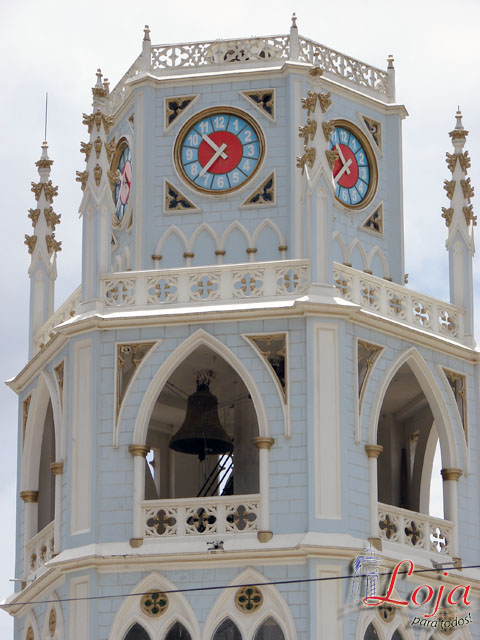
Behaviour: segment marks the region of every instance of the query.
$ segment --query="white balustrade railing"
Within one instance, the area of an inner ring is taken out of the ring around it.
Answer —
[[[35,352],[44,347],[55,334],[54,328],[58,325],[64,322],[75,315],[77,309],[81,302],[81,288],[80,284],[69,297],[40,328],[36,333],[34,337],[34,348]]]
[[[256,531],[259,515],[259,503],[260,497],[257,493],[248,495],[224,496],[201,498],[158,500],[144,501],[141,506],[144,537],[159,537],[199,535],[217,533],[238,533]]]
[[[26,545],[26,551],[28,566],[29,576],[42,566],[53,557],[54,549],[54,521],[52,521],[32,538]]]
[[[372,66],[306,38],[299,36],[293,44],[289,35],[275,35],[271,36],[170,44],[166,45],[154,45],[150,47],[150,60],[143,66],[141,54],[136,60],[109,95],[107,100],[110,112],[114,113],[131,93],[128,81],[143,71],[159,76],[171,73],[174,69],[184,69],[191,71],[209,66],[213,67],[239,65],[248,68],[268,65],[289,60],[297,60],[301,62],[318,65],[327,73],[379,94],[388,99],[392,99],[394,94],[393,79],[386,71]]]
[[[172,269],[114,273],[102,277],[102,301],[106,307],[142,306],[235,300],[252,300],[280,296],[290,297],[305,293],[310,285],[310,268],[309,261],[295,260],[285,260],[276,262],[250,263]]]
[[[392,319],[396,321],[436,335],[440,334],[452,339],[462,342],[464,338],[464,309],[451,304],[408,289],[402,286],[338,263],[334,263],[334,281],[341,296],[346,299],[360,305],[364,309],[372,313]]]
[[[410,547],[442,554],[451,554],[451,546],[453,539],[454,524],[452,522],[389,505],[378,503],[378,514],[379,534],[380,538],[386,541],[400,544]]]

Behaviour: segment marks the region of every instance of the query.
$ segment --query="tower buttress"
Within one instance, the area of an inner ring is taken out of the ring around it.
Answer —
[[[109,271],[110,257],[111,221],[114,207],[111,189],[117,178],[110,170],[109,153],[107,145],[107,136],[114,120],[106,111],[106,98],[108,91],[108,84],[102,81],[101,69],[97,69],[97,82],[92,89],[93,98],[92,113],[83,115],[83,122],[88,128],[90,138],[88,143],[81,143],[81,150],[85,155],[86,167],[84,171],[78,171],[76,180],[80,183],[84,193],[79,210],[83,219],[82,284],[82,301],[93,300],[99,297],[100,275]]]
[[[449,256],[450,301],[459,306],[465,308],[465,334],[473,337],[473,270],[472,265],[475,247],[474,243],[473,228],[476,224],[476,217],[473,213],[473,206],[470,199],[474,196],[474,190],[467,175],[467,171],[470,166],[468,151],[463,151],[468,131],[464,130],[460,109],[456,115],[456,127],[449,133],[454,149],[453,155],[447,152],[446,159],[447,165],[452,174],[451,180],[444,180],[444,188],[450,201],[449,208],[442,207],[442,216],[445,220],[447,228],[447,237],[446,246]]]
[[[28,272],[30,279],[30,311],[29,334],[29,357],[34,356],[34,344],[33,339],[36,333],[52,314],[54,307],[54,287],[57,274],[56,265],[56,253],[61,250],[61,243],[55,239],[55,229],[61,217],[53,211],[53,198],[57,195],[58,187],[54,186],[49,178],[53,161],[48,158],[48,145],[46,141],[42,145],[42,154],[36,164],[40,178],[39,182],[32,182],[32,191],[35,196],[36,203],[35,208],[29,209],[28,217],[32,220],[33,231],[32,235],[25,234],[25,243],[31,256],[31,262]]]

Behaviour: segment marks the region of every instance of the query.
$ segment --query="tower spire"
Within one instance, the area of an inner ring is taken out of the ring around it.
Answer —
[[[33,230],[33,235],[25,234],[25,243],[31,256],[31,261],[28,273],[31,281],[30,292],[30,355],[33,355],[33,337],[53,312],[54,298],[54,285],[57,273],[56,268],[56,253],[61,250],[61,242],[57,241],[55,237],[56,226],[60,221],[61,216],[55,213],[53,209],[53,199],[58,193],[58,187],[54,186],[50,178],[51,167],[53,162],[48,155],[48,145],[45,140],[42,145],[41,157],[36,163],[39,175],[39,181],[31,183],[36,202],[35,208],[29,209],[28,216],[32,222]]]
[[[456,114],[456,121],[455,128],[449,133],[454,149],[453,153],[446,153],[446,162],[451,174],[451,179],[443,181],[449,202],[449,207],[442,207],[442,216],[445,220],[447,228],[447,237],[446,246],[449,256],[450,299],[452,303],[465,308],[466,312],[465,321],[465,333],[473,336],[473,286],[472,263],[475,248],[474,243],[473,228],[476,224],[477,219],[473,212],[473,206],[470,199],[474,196],[474,189],[467,174],[471,164],[468,151],[464,151],[468,131],[464,129],[460,107]]]

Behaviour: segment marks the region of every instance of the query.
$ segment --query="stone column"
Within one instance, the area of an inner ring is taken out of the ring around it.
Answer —
[[[458,480],[462,474],[462,470],[457,468],[444,468],[440,470],[443,480],[444,517],[447,520],[451,521],[453,524],[453,530],[451,546],[451,554],[454,558],[458,556],[458,503],[457,494]]]
[[[381,543],[379,538],[378,523],[378,485],[377,464],[377,460],[384,448],[380,445],[365,445],[365,450],[368,457],[369,493],[370,528],[370,541],[377,549],[381,547]]]
[[[56,556],[60,551],[61,527],[61,485],[63,470],[63,461],[56,461],[51,463],[50,462],[50,467],[55,476],[55,494],[54,517],[54,547],[53,552]]]
[[[259,515],[257,538],[261,542],[268,542],[272,537],[272,532],[270,529],[270,523],[269,484],[269,451],[276,439],[269,437],[254,437],[254,443],[259,453],[259,488],[260,492]]]
[[[143,529],[141,503],[145,497],[145,459],[151,448],[145,445],[133,444],[129,446],[129,453],[133,456],[134,460],[133,497],[134,505],[133,536],[130,541],[131,547],[137,547],[142,545],[143,541]]]
[[[27,577],[29,570],[29,563],[30,559],[27,552],[27,546],[32,537],[37,533],[38,517],[38,490],[24,490],[20,492],[20,496],[24,503],[24,576]]]

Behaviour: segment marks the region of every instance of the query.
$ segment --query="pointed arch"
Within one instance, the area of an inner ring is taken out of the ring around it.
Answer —
[[[162,249],[168,239],[171,235],[176,236],[180,241],[183,245],[185,253],[188,247],[188,239],[180,228],[175,225],[170,225],[167,230],[163,233],[158,242],[155,250],[155,254],[161,254]]]
[[[244,237],[246,242],[246,246],[248,247],[252,246],[251,241],[251,237],[248,231],[245,226],[241,223],[239,221],[235,220],[227,227],[220,238],[219,245],[219,250],[224,250],[226,241],[230,235],[235,229],[239,231]]]
[[[247,616],[238,609],[235,604],[235,589],[229,588],[222,591],[211,608],[204,625],[202,640],[211,640],[215,631],[221,622],[228,617],[234,622],[241,631],[244,638],[251,638],[261,624],[270,617],[274,619],[280,627],[285,637],[289,640],[296,640],[297,634],[294,620],[288,605],[278,589],[258,571],[252,567],[248,567],[231,580],[230,585],[256,584],[263,594],[263,603],[257,612],[251,613]]]
[[[165,360],[151,381],[139,407],[133,435],[133,442],[137,444],[145,443],[147,435],[149,422],[156,400],[170,376],[184,359],[194,351],[199,345],[206,345],[230,364],[242,379],[251,396],[257,417],[260,436],[269,436],[269,431],[265,408],[261,394],[251,374],[240,359],[222,342],[202,329],[198,329],[181,343]]]
[[[280,246],[286,244],[284,235],[276,224],[269,218],[265,218],[256,228],[252,237],[252,246],[256,246],[256,243],[261,232],[266,228],[270,228],[276,235]]]
[[[193,249],[196,241],[198,237],[203,231],[207,232],[212,239],[215,245],[215,249],[219,249],[219,239],[217,233],[208,223],[204,222],[198,226],[193,233],[190,238],[187,248],[189,252],[194,250]]]
[[[363,610],[358,620],[355,637],[355,640],[375,640],[375,633],[378,639],[379,640],[387,640],[390,636],[389,627],[385,627],[384,625],[380,624],[380,620],[376,611],[376,607],[371,610]],[[374,633],[370,632],[373,626]],[[370,631],[369,635],[366,634]]]
[[[336,241],[337,244],[340,249],[342,258],[341,261],[343,263],[348,262],[347,258],[348,254],[348,251],[344,241],[341,235],[337,230],[333,234],[332,238]]]
[[[60,431],[61,417],[60,401],[57,386],[48,372],[42,371],[39,376],[37,387],[33,393],[27,420],[24,449],[23,450],[21,476],[21,490],[36,490],[38,483],[38,479],[40,459],[39,453],[41,449],[45,418],[50,401],[52,405],[55,439],[55,452],[57,459],[61,457],[61,435]]]
[[[193,638],[201,638],[200,626],[193,610],[183,593],[168,593],[168,606],[164,614],[155,618],[150,617],[143,613],[139,605],[138,599],[134,597],[125,597],[114,618],[108,636],[108,640],[117,640],[122,639],[134,623],[140,624],[149,634],[152,640],[163,637],[176,621],[180,621]],[[159,572],[152,572],[140,581],[130,593],[144,594],[150,591],[174,591],[178,589],[177,585]]]
[[[47,605],[43,626],[42,639],[45,640],[64,640],[65,636],[64,629],[64,623],[62,610],[57,593],[55,591],[51,593],[50,597],[52,601],[51,604]],[[50,629],[50,618],[52,610],[53,612],[54,610],[55,620],[53,635]]]
[[[383,275],[379,275],[379,277],[383,277],[385,278],[390,276],[389,267],[383,252],[377,244],[369,251],[367,258],[367,269],[369,269],[377,276],[372,268],[372,263],[376,256],[382,265]]]
[[[35,615],[33,611],[29,611],[25,619],[24,625],[21,637],[21,640],[27,640],[28,631],[31,626],[33,633],[33,640],[40,640],[40,635],[38,626]]]
[[[460,468],[459,454],[456,442],[456,435],[449,417],[448,407],[442,392],[434,376],[426,362],[414,347],[411,347],[398,356],[384,376],[376,391],[371,411],[369,427],[368,444],[377,444],[377,432],[380,413],[384,397],[395,374],[403,364],[408,364],[416,378],[428,402],[434,418],[440,442],[442,454],[442,466]],[[372,384],[371,380],[366,384]],[[465,451],[463,456],[465,460]]]
[[[353,260],[356,251],[359,256],[363,266],[362,270],[367,269],[367,256],[363,246],[361,242],[358,238],[352,240],[349,246],[347,254],[347,261],[355,268],[354,260]]]

